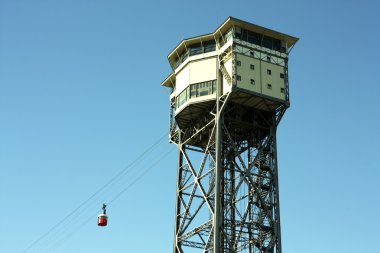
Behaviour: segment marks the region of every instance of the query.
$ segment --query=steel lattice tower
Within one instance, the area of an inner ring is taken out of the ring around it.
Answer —
[[[288,54],[298,39],[284,34],[230,17],[212,33],[184,40],[169,54],[168,58],[174,72],[163,81],[162,85],[171,88],[170,103],[170,141],[178,146],[177,184],[174,244],[174,253],[201,252],[215,253],[228,252],[271,253],[281,253],[281,238],[278,175],[276,137],[276,129],[289,104],[288,65]]]

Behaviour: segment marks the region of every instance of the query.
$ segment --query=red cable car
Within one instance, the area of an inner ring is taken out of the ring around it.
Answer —
[[[106,206],[107,205],[103,204],[103,214],[99,214],[98,217],[98,226],[107,226],[108,216],[107,218],[106,211]]]

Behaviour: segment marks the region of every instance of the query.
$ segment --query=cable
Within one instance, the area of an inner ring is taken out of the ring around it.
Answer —
[[[107,187],[111,184],[117,179],[121,177],[130,168],[149,152],[153,150],[159,143],[163,141],[163,139],[169,134],[167,133],[166,133],[162,136],[153,144],[134,160],[131,163],[118,173],[112,178],[104,185],[100,188],[88,198],[72,211],[61,220],[52,227],[29,245],[28,247],[24,249],[21,253],[25,253],[27,252],[38,243],[43,239],[45,238],[53,231],[69,218],[72,216],[81,208]]]
[[[171,150],[167,152],[152,165],[149,167],[137,178],[129,185],[126,187],[110,201],[108,202],[108,206],[115,201],[122,195],[130,188],[135,184],[143,177],[153,168],[161,161],[173,151],[174,150]]]
[[[112,202],[113,203],[118,199],[134,185],[139,181],[149,172],[155,167],[166,157],[174,150],[171,149],[163,155],[152,164],[148,167],[136,178],[129,184],[123,189],[112,199],[107,203],[108,208]],[[94,215],[93,213],[92,215],[72,231],[61,239],[56,242],[51,246],[47,248],[48,249],[43,252],[53,252],[61,245],[70,238],[84,226],[90,222],[93,219]],[[100,209],[96,212],[98,213],[101,209]]]
[[[98,214],[101,209],[99,209],[96,213],[91,216],[78,226],[74,231],[74,232],[68,234],[60,240],[55,242],[54,244],[49,247],[44,251],[42,252],[53,252],[57,249],[58,249],[60,245],[61,245],[66,241],[73,236],[75,232],[78,232],[81,228],[87,224],[92,220],[94,215]]]

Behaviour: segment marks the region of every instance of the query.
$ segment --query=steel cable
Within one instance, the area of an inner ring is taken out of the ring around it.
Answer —
[[[166,157],[174,150],[170,150],[164,154],[152,164],[148,167],[136,178],[133,181],[120,191],[118,193],[114,198],[110,200],[107,204],[108,207],[118,199],[134,185],[139,181],[149,172],[154,168]],[[45,251],[42,253],[53,252],[60,247],[59,246],[63,244],[69,239],[77,232],[86,225],[93,219],[95,215],[101,211],[101,209],[98,209],[97,213],[91,214],[91,216],[73,230],[73,231],[66,235],[64,237],[57,241]]]
[[[25,253],[27,252],[44,239],[54,231],[58,229],[62,224],[75,214],[83,207],[93,199],[101,193],[108,187],[120,181],[125,174],[131,169],[144,157],[158,147],[159,144],[164,140],[168,133],[165,133],[155,142],[141,154],[122,170],[120,171],[112,178],[105,184],[96,191],[89,197],[63,218],[53,226],[50,229],[35,240],[27,247],[20,253]]]

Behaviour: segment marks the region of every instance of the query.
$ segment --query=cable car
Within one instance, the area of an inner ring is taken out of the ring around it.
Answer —
[[[106,214],[106,206],[104,203],[102,209],[103,209],[103,213],[98,215],[98,226],[107,226],[107,224],[108,218]]]

